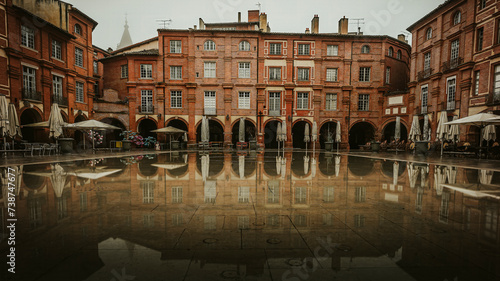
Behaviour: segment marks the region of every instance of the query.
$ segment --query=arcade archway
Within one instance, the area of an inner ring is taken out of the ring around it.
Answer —
[[[373,140],[374,140],[375,132],[375,128],[370,123],[366,122],[361,122],[354,124],[351,128],[349,132],[349,143],[350,149],[359,149],[361,145],[364,145],[369,142]]]
[[[256,130],[255,126],[251,121],[247,120],[245,120],[245,142],[249,142],[251,139],[255,139],[256,134]],[[232,143],[235,144],[240,141],[239,140],[239,133],[240,121],[236,121],[232,129]]]
[[[23,137],[23,139],[29,142],[40,142],[40,140],[48,138],[44,136],[44,128],[24,127],[22,126],[25,125],[40,122],[42,121],[42,118],[38,112],[34,109],[30,109],[23,110],[20,117],[21,130]]]
[[[274,148],[274,149],[278,148],[278,143],[276,139],[277,128],[279,123],[281,123],[281,121],[277,120],[273,120],[268,122],[265,126],[264,133],[264,140],[265,148]]]
[[[308,143],[304,142],[305,130],[306,124],[309,124],[309,137],[311,136],[311,132],[312,126],[306,121],[298,121],[294,124],[293,125],[292,130],[293,144],[293,148],[299,148],[303,149],[307,148]]]
[[[335,137],[336,133],[337,123],[332,121],[328,121],[330,122],[325,122],[321,127],[319,133],[319,137],[320,145],[321,149],[325,149],[325,142],[330,141],[335,142]]]
[[[396,122],[394,121],[389,123],[384,127],[381,141],[385,141],[390,142],[394,140],[395,140],[395,134]],[[406,127],[402,122],[400,125],[400,140],[402,141],[406,141],[408,136],[408,132]]]
[[[150,131],[158,129],[156,124],[153,120],[149,119],[143,119],[138,125],[138,133],[144,138],[150,137],[154,137],[156,140],[157,134],[155,133]]]
[[[224,129],[222,125],[218,122],[214,120],[208,120],[209,122],[209,141],[212,142],[223,142],[224,140]],[[197,129],[197,134],[196,136],[197,142],[201,142],[201,126],[202,122],[199,122]]]
[[[121,128],[121,130],[109,130],[103,131],[104,135],[104,140],[106,147],[109,147],[110,142],[114,140],[119,141],[123,139],[123,136],[120,136],[121,132],[126,130],[126,128],[124,124],[119,120],[115,118],[108,117],[101,120],[100,121],[107,124],[115,126]]]

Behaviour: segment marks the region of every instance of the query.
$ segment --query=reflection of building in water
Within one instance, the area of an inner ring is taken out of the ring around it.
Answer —
[[[19,273],[29,279],[46,273],[47,268],[72,268],[80,280],[101,272],[114,260],[103,257],[103,249],[112,244],[120,250],[125,245],[150,249],[160,260],[182,264],[192,259],[201,270],[223,264],[244,265],[246,275],[261,275],[267,272],[267,264],[287,266],[279,262],[293,257],[300,261],[312,255],[310,250],[321,247],[316,238],[330,239],[338,247],[328,259],[321,261],[323,267],[340,271],[363,265],[363,258],[399,266],[412,276],[422,278],[424,273],[412,271],[412,266],[433,266],[438,262],[444,268],[460,264],[459,257],[467,257],[476,265],[496,274],[500,273],[497,266],[500,236],[498,230],[499,199],[487,192],[499,179],[497,173],[489,173],[467,169],[322,154],[316,156],[287,152],[285,163],[274,153],[240,156],[226,154],[212,154],[204,158],[196,153],[175,157],[168,154],[122,159],[105,159],[96,166],[120,171],[97,179],[82,178],[71,172],[76,169],[70,165],[60,165],[66,174],[57,189],[54,175],[55,165],[25,167],[18,202],[18,251],[25,259],[19,260],[19,267],[29,266],[32,270]],[[461,187],[476,193],[463,193]]]

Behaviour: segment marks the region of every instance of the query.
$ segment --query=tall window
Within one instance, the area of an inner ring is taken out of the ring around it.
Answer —
[[[205,41],[204,46],[204,50],[212,51],[215,50],[216,46],[214,41],[210,40],[206,40],[208,41]]]
[[[171,108],[182,108],[182,91],[171,91]]]
[[[281,43],[270,43],[270,54],[273,55],[281,55]]]
[[[428,40],[432,38],[432,28],[429,27],[426,31],[426,40]]]
[[[281,103],[280,92],[270,92],[269,95],[269,115],[275,116],[279,116],[280,114]]]
[[[338,56],[338,45],[327,45],[327,56]]]
[[[369,94],[359,94],[358,101],[358,110],[361,111],[368,111],[369,109]]]
[[[429,86],[425,85],[421,87],[421,108],[422,108],[421,112],[422,114],[426,114],[427,113],[428,97],[428,87]]]
[[[128,65],[121,65],[121,78],[128,78]]]
[[[461,13],[462,12],[458,11],[454,14],[453,19],[453,24],[456,25],[460,23],[461,21]]]
[[[480,71],[475,71],[475,76],[474,74],[475,79],[474,84],[475,82],[474,90],[474,94],[477,95],[479,94],[479,85],[480,75]],[[496,80],[495,82],[497,82]]]
[[[370,53],[370,47],[368,45],[364,45],[363,47],[362,45],[361,52],[361,53],[366,54]]]
[[[456,78],[454,77],[452,78],[448,78],[447,81],[447,110],[454,110],[455,108],[455,103],[456,83]]]
[[[152,65],[150,64],[141,64],[140,67],[140,77],[146,79],[152,79]]]
[[[309,68],[298,68],[298,77],[297,77],[299,81],[308,81],[309,79]]]
[[[24,25],[22,25],[21,28],[21,45],[26,47],[34,49],[35,48],[34,39],[35,33],[33,29]]]
[[[178,186],[176,187],[172,187],[172,203],[182,203],[183,199],[183,188],[182,186]]]
[[[182,41],[178,40],[171,40],[170,43],[170,53],[182,53]]]
[[[401,50],[398,50],[397,53],[396,58],[400,60],[402,58],[402,54]]]
[[[250,63],[248,62],[240,62],[239,64],[239,68],[238,77],[241,78],[250,78]]]
[[[304,110],[309,108],[309,103],[308,105],[309,98],[308,100],[309,95],[308,94],[310,93],[304,93],[298,92],[297,95],[297,109],[301,109]]]
[[[57,59],[62,60],[62,51],[61,42],[60,42],[56,40],[52,40],[52,57]]]
[[[79,48],[75,47],[75,65],[81,67],[83,67],[83,50]]]
[[[239,50],[242,51],[250,51],[250,43],[247,41],[241,41],[239,45]]]
[[[362,82],[366,82],[370,81],[370,68],[368,67],[362,67],[360,68],[359,77],[359,81]]]
[[[28,66],[23,66],[23,92],[27,95],[29,95],[26,97],[33,97],[36,93],[36,71],[34,68],[26,67]]]
[[[56,100],[59,100],[61,97],[62,99],[62,77],[54,75],[53,76],[53,95]]]
[[[153,94],[152,90],[141,90],[141,112],[144,113],[152,113],[153,111]]]
[[[174,80],[178,80],[182,79],[182,66],[170,66],[170,79]]]
[[[205,62],[204,65],[204,77],[207,78],[215,78],[216,76],[216,62]]]
[[[424,71],[428,71],[430,69],[431,59],[431,53],[429,52],[427,53],[425,53],[424,58]]]
[[[76,82],[75,86],[76,90],[76,101],[79,102],[83,103],[84,101],[84,83],[80,82]]]
[[[393,57],[393,53],[394,51],[393,47],[389,47],[388,54],[388,56]]]
[[[458,39],[451,42],[451,44],[450,59],[452,64],[457,61],[459,54],[459,41]]]
[[[337,110],[337,94],[331,93],[327,93],[326,95],[326,99],[325,108],[326,110],[330,110],[332,111]]]
[[[487,6],[486,5],[487,0],[479,0],[479,9],[483,9]]]
[[[495,66],[494,81],[493,102],[500,102],[500,65],[496,65],[498,66]]]
[[[310,44],[298,44],[298,55],[309,55],[310,53]]]
[[[147,182],[140,182],[140,187],[142,188],[143,192],[143,203],[148,204],[153,204],[154,202],[154,192],[155,182],[145,181]]]
[[[484,28],[482,27],[477,30],[477,51],[481,51],[483,48],[483,42]]]
[[[250,109],[250,92],[239,92],[238,108],[243,109]]]
[[[269,70],[269,80],[274,80],[278,81],[281,80],[281,67],[270,67]]]
[[[214,91],[205,91],[204,96],[204,105],[205,115],[215,115],[216,113],[216,92]]]
[[[386,69],[386,84],[390,84],[391,79],[390,75],[391,77],[391,69],[392,68],[388,67]]]
[[[338,69],[336,68],[328,68],[326,71],[326,81],[333,82],[339,81],[338,80]]]
[[[93,72],[94,74],[98,74],[99,70],[98,72],[98,63],[97,61],[93,61]]]

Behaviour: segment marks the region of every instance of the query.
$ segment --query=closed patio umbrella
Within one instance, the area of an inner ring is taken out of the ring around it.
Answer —
[[[17,112],[13,103],[10,103],[8,109],[8,118],[9,122],[8,127],[8,135],[12,138],[14,138],[17,134],[17,136],[22,137],[22,135],[21,131],[18,117]]]
[[[448,136],[448,140],[455,142],[459,139],[460,132],[459,125],[457,124],[453,125],[449,125]],[[456,114],[453,118],[453,122],[454,121],[458,119],[458,117]]]
[[[312,126],[311,139],[312,143],[313,141],[313,150],[315,150],[315,143],[318,139],[318,130],[316,121],[314,121]]]
[[[307,143],[310,142],[310,128],[308,123],[305,124],[304,133],[304,141],[306,144],[306,150],[307,148]]]
[[[445,167],[435,166],[434,181],[434,183],[437,195],[439,196],[442,194],[443,188],[443,184],[447,183],[445,182],[447,177],[447,168]]]
[[[341,141],[341,128],[340,121],[337,121],[336,130],[335,142],[337,143],[337,153],[339,149],[339,145]]]
[[[315,178],[317,169],[317,162],[315,158],[313,157],[311,160],[311,174],[312,178]]]
[[[239,142],[245,142],[245,117],[241,117],[243,118],[240,118],[239,127]]]
[[[443,143],[448,137],[448,125],[446,125],[444,124],[448,122],[446,111],[442,111],[440,115],[440,116],[436,131],[436,137],[441,143],[441,157],[443,154],[443,148],[444,144]]]
[[[394,160],[393,167],[393,185],[396,187],[398,183],[399,169],[399,162],[395,161]]]
[[[202,177],[203,181],[206,181],[209,175],[209,155],[202,155],[201,158],[201,169]]]
[[[423,139],[421,140],[425,141],[429,141],[430,139],[430,130],[428,115],[427,114],[425,115],[424,116],[423,134],[422,132]]]
[[[244,178],[245,168],[245,157],[244,155],[240,155],[239,158],[239,175],[240,179],[243,179]]]
[[[414,163],[410,163],[408,168],[409,184],[411,189],[415,188],[419,173],[419,169],[414,166]]]
[[[287,128],[286,121],[283,121],[282,124],[282,140],[283,142],[287,141]]]
[[[6,98],[4,95],[0,95],[0,131],[1,135],[4,139],[4,150],[6,150],[6,144],[5,137],[7,133],[9,120],[8,122],[8,103]]]
[[[276,156],[276,171],[277,175],[280,175],[281,173],[281,156]]]
[[[449,184],[455,184],[456,182],[457,172],[457,168],[452,166],[447,166],[447,171],[446,169],[447,176],[447,180]]]
[[[487,141],[494,140],[492,141],[496,140],[496,132],[495,125],[487,125],[483,130],[482,138]]]
[[[287,158],[283,157],[281,159],[281,177],[283,180],[286,176],[286,159]]]
[[[208,143],[209,141],[209,124],[208,120],[206,116],[203,116],[202,120],[201,129],[201,141],[204,143]]]
[[[413,142],[420,141],[421,135],[420,125],[418,120],[418,116],[414,115],[416,116],[413,116],[412,124],[410,130],[408,139]]]
[[[66,182],[67,174],[63,167],[59,164],[57,163],[51,165],[51,173],[50,177],[53,189],[57,198],[61,198]]]
[[[341,156],[335,156],[335,176],[337,177],[339,176],[340,168],[341,160]]]
[[[486,170],[482,169],[480,170],[479,171],[479,178],[480,184],[483,184],[488,185],[492,183],[493,173],[494,172],[490,170]]]
[[[57,103],[53,103],[51,107],[51,110],[48,121],[49,129],[49,137],[52,137],[57,140],[59,137],[63,135],[63,127],[65,124],[61,115],[59,106]]]
[[[306,176],[309,172],[309,159],[310,161],[309,155],[308,157],[307,155],[303,157],[304,161],[304,173]]]
[[[397,140],[401,139],[401,119],[398,115],[396,118],[395,131],[395,136],[394,136],[396,141],[399,141]]]
[[[278,144],[278,151],[280,147],[280,143],[282,140],[282,124],[280,123],[277,124],[276,136],[276,140]]]

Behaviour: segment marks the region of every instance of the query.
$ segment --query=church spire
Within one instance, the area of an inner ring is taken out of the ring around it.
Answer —
[[[128,28],[129,29],[127,16],[126,15],[125,20],[124,31],[120,42],[117,46],[117,49],[120,49],[128,46],[133,44]]]

